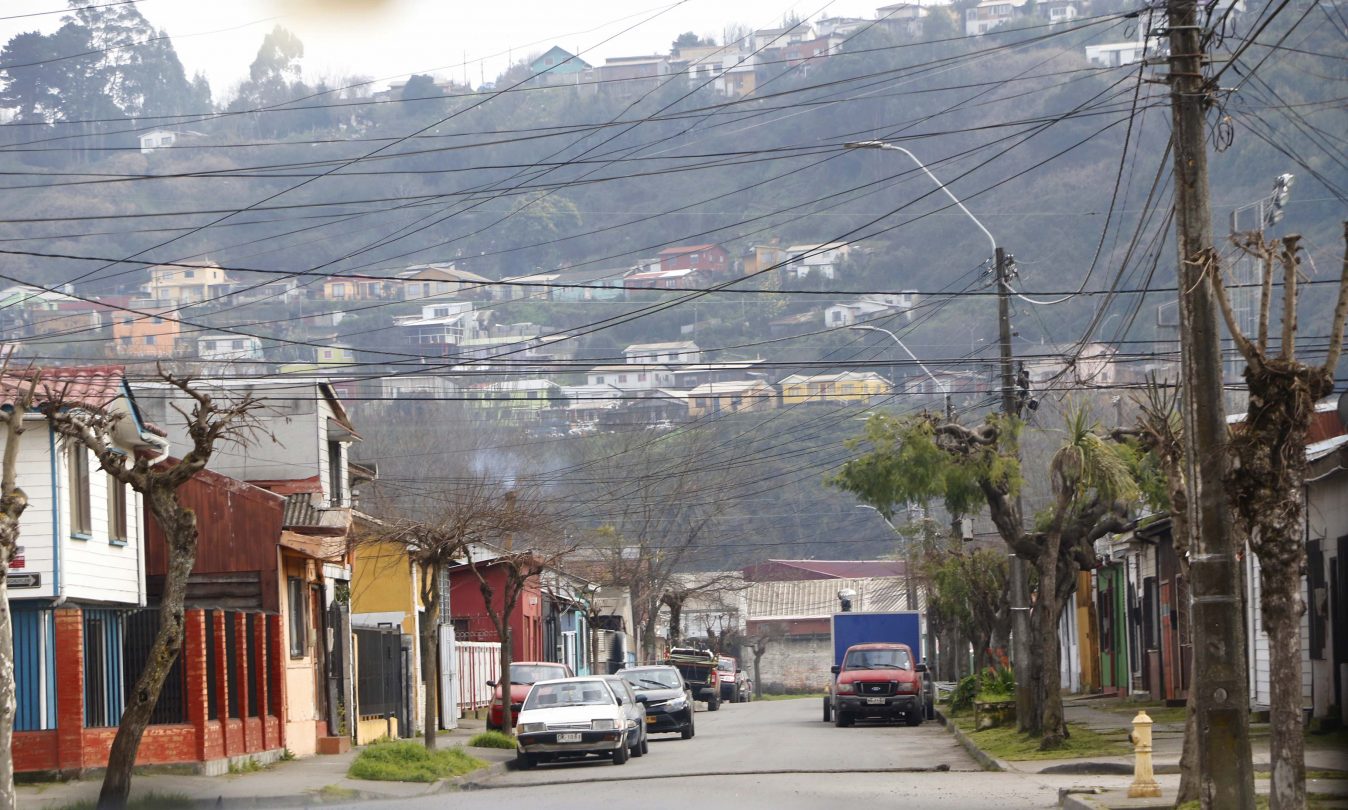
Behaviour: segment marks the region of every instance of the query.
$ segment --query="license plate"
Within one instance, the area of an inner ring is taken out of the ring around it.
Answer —
[[[870,705],[884,705],[887,700],[883,697],[870,697],[865,701]]]
[[[656,722],[657,718],[653,716],[647,716],[645,719],[647,724],[652,724]]]
[[[567,732],[563,733],[558,733],[556,736],[557,743],[577,743],[581,741],[582,737],[581,732]]]

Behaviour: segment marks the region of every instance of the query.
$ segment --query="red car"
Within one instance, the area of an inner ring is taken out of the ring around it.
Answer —
[[[564,664],[549,662],[517,662],[510,665],[510,694],[512,710],[512,723],[517,719],[522,705],[534,682],[573,677],[573,672]],[[486,723],[487,729],[502,730],[503,713],[502,698],[502,685],[496,682],[488,682],[494,689]]]
[[[923,721],[925,713],[923,679],[927,667],[917,662],[911,650],[906,644],[877,642],[853,645],[846,650],[842,664],[831,668],[836,677],[824,702],[824,721],[832,720],[839,727],[850,726],[857,718],[904,718],[908,726],[917,726]]]

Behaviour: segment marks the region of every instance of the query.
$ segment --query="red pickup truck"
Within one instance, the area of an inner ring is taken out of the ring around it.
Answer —
[[[916,663],[912,650],[905,644],[885,642],[855,644],[846,650],[841,665],[832,667],[835,678],[825,699],[823,713],[826,722],[832,719],[837,727],[851,726],[857,718],[904,718],[908,726],[920,725],[925,715],[923,678],[926,668],[924,664]]]

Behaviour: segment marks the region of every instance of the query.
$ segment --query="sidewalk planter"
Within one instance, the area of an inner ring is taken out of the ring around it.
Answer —
[[[985,701],[975,699],[974,704],[975,729],[980,731],[1007,725],[1014,725],[1016,721],[1016,705],[1014,699],[1008,700]]]

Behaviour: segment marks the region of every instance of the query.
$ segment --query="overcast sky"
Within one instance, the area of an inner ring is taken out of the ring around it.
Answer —
[[[611,56],[667,52],[671,41],[683,30],[719,38],[727,24],[740,23],[754,28],[775,26],[791,11],[810,19],[820,14],[871,17],[884,0],[680,0],[663,4],[656,0],[385,0],[139,0],[138,7],[152,24],[169,32],[189,74],[204,70],[218,100],[232,94],[232,88],[245,76],[265,33],[278,23],[296,33],[305,45],[304,70],[308,80],[358,75],[389,79],[416,72],[434,72],[476,84],[490,79],[514,61],[558,43],[596,65]],[[60,25],[61,11],[62,0],[2,0],[0,8],[0,32],[5,40],[23,30],[51,30]]]

